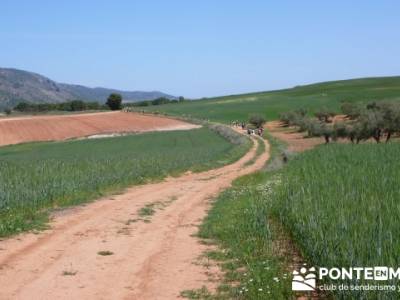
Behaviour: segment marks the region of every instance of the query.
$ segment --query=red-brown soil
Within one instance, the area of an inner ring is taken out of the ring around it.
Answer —
[[[196,128],[197,126],[178,120],[154,116],[123,112],[103,112],[101,113],[92,113],[69,115],[35,116],[29,117],[7,118],[0,119],[0,146],[14,144],[37,141],[57,141],[100,134],[115,133],[141,132],[167,130],[180,130]]]
[[[272,136],[286,143],[288,151],[293,152],[300,152],[314,148],[317,145],[324,143],[324,139],[317,137],[309,138],[304,137],[305,134],[297,131],[294,127],[282,127],[281,122],[277,121],[271,121],[266,124],[266,128],[268,129]]]

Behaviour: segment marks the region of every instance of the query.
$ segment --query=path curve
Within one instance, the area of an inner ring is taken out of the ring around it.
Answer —
[[[205,267],[193,263],[206,248],[193,236],[211,204],[209,199],[216,196],[221,190],[227,188],[235,178],[255,171],[263,167],[269,158],[269,143],[265,141],[267,150],[250,165],[245,164],[256,155],[256,143],[246,155],[236,162],[221,168],[199,173],[187,173],[177,178],[168,178],[162,182],[133,187],[126,190],[121,194],[103,198],[95,202],[68,210],[55,217],[51,224],[51,229],[37,234],[28,233],[0,242],[0,299],[145,299],[177,299],[182,290],[198,288],[208,284]],[[158,202],[159,208],[151,218],[151,222],[135,221],[138,210],[148,204]],[[98,251],[111,251],[114,255],[104,256],[98,255]]]

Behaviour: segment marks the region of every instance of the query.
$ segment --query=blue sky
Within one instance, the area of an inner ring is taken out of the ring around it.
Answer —
[[[176,95],[191,97],[213,96],[274,89],[327,80],[372,76],[400,75],[400,1],[371,0],[335,1],[239,1],[231,0],[173,1],[122,1],[80,1],[2,0],[0,4],[0,66],[18,68],[37,72],[60,82],[109,87],[130,90],[159,90]]]

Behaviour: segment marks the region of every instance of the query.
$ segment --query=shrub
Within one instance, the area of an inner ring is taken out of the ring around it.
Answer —
[[[246,136],[235,131],[231,128],[225,125],[217,124],[212,124],[208,127],[212,130],[229,141],[231,143],[235,145],[246,145],[249,141],[247,137]]]

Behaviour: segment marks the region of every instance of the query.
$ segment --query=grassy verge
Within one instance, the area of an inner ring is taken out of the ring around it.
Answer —
[[[238,159],[247,151],[250,145],[249,141],[238,138],[238,142],[234,144],[227,140],[221,132],[216,133],[206,128],[187,131],[161,132],[111,138],[51,143],[34,143],[0,148],[0,237],[26,230],[43,227],[50,209],[82,203],[119,190],[133,184],[141,184],[153,180],[158,180],[168,175],[175,175],[188,170],[199,171],[224,165]]]
[[[310,264],[325,267],[362,267],[385,266],[396,268],[400,265],[400,255],[398,250],[400,246],[399,223],[400,207],[399,203],[400,195],[399,183],[400,173],[400,162],[397,157],[400,152],[400,144],[394,143],[385,145],[366,144],[362,145],[339,144],[327,146],[320,146],[313,150],[303,153],[289,163],[281,172],[280,176],[285,179],[275,189],[273,195],[274,211],[290,232]],[[398,299],[398,292],[392,293],[381,291],[335,291],[334,295],[342,299]],[[385,282],[348,280],[346,284],[397,284],[397,282]]]
[[[193,299],[291,299],[290,282],[290,276],[286,271],[286,263],[285,255],[277,251],[275,242],[278,238],[279,233],[271,224],[271,203],[268,199],[273,187],[277,184],[275,177],[276,172],[263,170],[240,178],[233,182],[233,186],[220,194],[202,225],[199,232],[199,236],[206,243],[217,245],[216,250],[210,251],[205,254],[210,258],[219,262],[224,273],[224,278],[216,293],[211,293],[204,287],[198,290],[184,291],[181,295]],[[272,159],[278,158],[282,146],[278,141],[271,139],[271,148]]]

